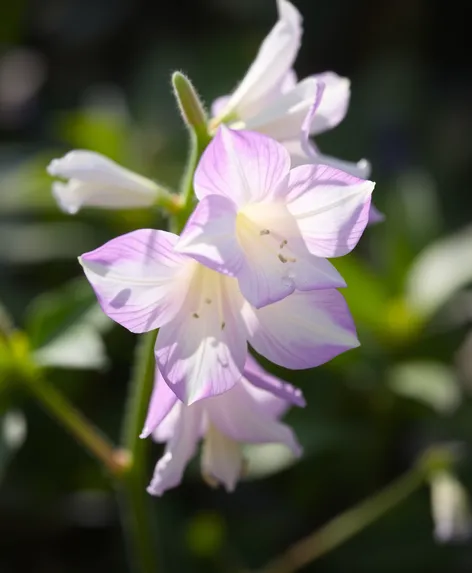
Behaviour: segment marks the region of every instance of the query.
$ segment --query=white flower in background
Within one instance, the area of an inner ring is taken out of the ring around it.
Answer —
[[[434,525],[434,536],[437,541],[443,543],[454,541],[464,541],[470,537],[472,530],[472,522],[467,493],[465,489],[455,476],[447,471],[438,471],[431,477],[431,498],[432,514]]]
[[[112,209],[141,208],[150,206],[154,204],[160,192],[160,188],[156,183],[121,166],[110,159],[98,153],[84,150],[75,150],[67,153],[64,157],[52,160],[47,169],[50,175],[68,180],[67,182],[53,182],[53,194],[62,210],[71,214],[75,214],[84,206]]]
[[[317,135],[338,125],[346,115],[350,97],[350,81],[331,72],[314,75],[298,81],[292,67],[300,47],[302,32],[302,17],[296,8],[286,0],[277,0],[279,20],[264,40],[255,59],[240,84],[231,95],[218,98],[212,105],[213,120],[211,124],[215,127],[224,122],[234,129],[242,129],[261,132],[283,143],[292,154],[292,167],[305,163],[319,163],[339,168],[354,176],[366,179],[370,173],[370,166],[366,159],[354,164],[323,155],[311,141],[309,147],[300,142],[312,135]],[[309,113],[310,120],[303,134],[302,127]]]

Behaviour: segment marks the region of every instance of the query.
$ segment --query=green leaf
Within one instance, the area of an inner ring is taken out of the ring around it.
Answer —
[[[406,282],[406,299],[409,305],[419,314],[425,318],[429,318],[437,311],[456,293],[467,285],[472,282],[472,227],[468,227],[460,232],[437,241],[425,249],[415,260],[409,271]]]
[[[454,370],[447,365],[434,361],[413,361],[393,366],[388,373],[388,385],[396,393],[402,396],[414,399],[443,414],[452,413],[457,407],[461,400],[461,392]]]
[[[76,368],[102,368],[106,363],[105,348],[100,334],[109,329],[112,323],[97,305],[95,295],[86,280],[81,278],[68,283],[59,290],[41,295],[34,301],[28,311],[28,319],[26,330],[30,338],[30,342],[36,360],[40,365]]]

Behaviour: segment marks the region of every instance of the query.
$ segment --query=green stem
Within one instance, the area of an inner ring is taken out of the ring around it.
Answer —
[[[147,453],[150,446],[150,440],[144,440],[139,437],[142,430],[153,386],[155,369],[154,348],[157,331],[143,335],[139,338],[135,364],[135,369],[130,384],[130,393],[127,403],[123,426],[122,443],[130,457],[130,464],[129,469],[116,484],[119,495],[122,521],[128,546],[130,565],[133,571],[141,573],[155,573],[158,569],[158,562],[156,546],[157,542],[157,530],[152,509],[153,505],[146,491],[150,478],[147,471]]]
[[[59,392],[37,374],[25,376],[21,379],[44,408],[51,415],[87,450],[94,456],[114,475],[119,476],[125,471],[126,466],[119,451],[115,450],[113,444],[86,418]]]
[[[179,194],[174,193],[159,185],[158,186],[158,194],[155,202],[155,206],[160,209],[161,209],[171,216],[178,214],[182,208],[182,200]]]
[[[420,460],[411,470],[371,497],[333,519],[324,526],[295,544],[284,553],[266,566],[260,573],[291,573],[298,570],[336,548],[374,522],[408,497],[423,484],[428,474],[427,465]]]
[[[175,233],[180,233],[185,225],[195,205],[194,190],[193,182],[195,171],[202,154],[211,140],[211,137],[207,131],[201,129],[195,130],[190,127],[189,130],[191,140],[190,143],[190,152],[185,173],[181,183],[180,202],[180,209],[170,221],[170,230]]]

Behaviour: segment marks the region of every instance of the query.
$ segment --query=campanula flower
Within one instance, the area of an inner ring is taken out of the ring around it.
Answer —
[[[260,309],[253,308],[241,295],[236,278],[219,273],[176,251],[177,236],[169,232],[143,229],[115,238],[99,248],[82,256],[80,261],[102,308],[108,316],[135,334],[160,328],[156,343],[155,356],[161,374],[180,400],[187,404],[227,391],[241,378],[248,353],[247,343],[272,362],[291,369],[302,369],[317,366],[358,345],[354,324],[342,295],[335,289],[296,292],[283,300]]]
[[[84,206],[96,207],[110,209],[141,208],[153,205],[159,193],[159,187],[156,183],[121,166],[110,159],[98,153],[82,150],[75,150],[67,153],[64,157],[52,160],[47,169],[50,175],[69,180],[65,183],[57,181],[53,183],[53,194],[62,210],[71,214],[75,214]]]
[[[301,449],[291,429],[278,420],[290,405],[305,406],[301,391],[265,372],[252,357],[248,355],[242,378],[228,392],[188,406],[180,402],[157,370],[154,389],[142,437],[152,436],[157,441],[166,443],[165,453],[157,463],[152,481],[148,488],[150,494],[161,495],[167,490],[176,486],[181,482],[186,465],[195,454],[198,443],[202,439],[201,469],[204,479],[212,486],[223,485],[228,492],[233,491],[239,479],[245,472],[245,461],[241,448],[241,444],[254,444],[277,443],[287,446],[295,456],[301,455]]]
[[[355,247],[368,221],[373,182],[359,179],[335,168],[319,165],[303,165],[290,170],[290,156],[284,146],[267,136],[253,132],[237,131],[222,126],[205,151],[196,170],[194,181],[195,192],[199,201],[182,234],[177,249],[213,269],[236,277],[243,295],[254,307],[259,308],[282,299],[295,291],[343,287],[345,282],[327,258],[345,255]]]
[[[302,18],[296,7],[286,0],[277,0],[279,19],[263,42],[255,59],[240,84],[231,95],[218,98],[212,105],[213,119],[211,123],[215,128],[223,122],[235,129],[245,129],[264,133],[283,143],[291,153],[293,165],[312,163],[324,164],[339,168],[357,177],[366,178],[370,175],[370,165],[365,159],[357,163],[345,162],[322,154],[314,144],[308,149],[300,143],[302,126],[309,112],[311,117],[306,130],[309,136],[317,135],[335,127],[344,119],[348,108],[350,96],[350,81],[332,72],[317,74],[298,81],[292,68],[300,47],[302,34]]]

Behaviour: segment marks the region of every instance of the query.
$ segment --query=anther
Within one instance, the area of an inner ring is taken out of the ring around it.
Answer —
[[[225,326],[226,325],[224,321],[221,323],[221,330],[224,330]]]
[[[279,253],[278,256],[279,260],[283,263],[287,263],[288,261],[288,259],[283,256],[283,255]]]
[[[195,318],[199,318],[199,314],[195,313],[194,312],[192,316]]]
[[[269,235],[270,234],[270,230],[268,229],[263,229],[259,231],[261,236],[265,235]]]
[[[283,240],[280,244],[279,248],[282,249],[286,244],[287,246],[288,241],[287,240]]]
[[[206,298],[205,301],[206,304],[211,304],[212,300],[210,298]]]

